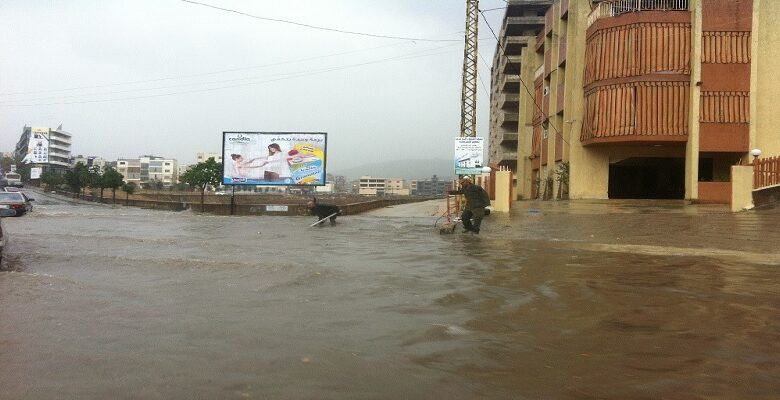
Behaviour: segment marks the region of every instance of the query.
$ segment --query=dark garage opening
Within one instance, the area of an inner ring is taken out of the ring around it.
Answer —
[[[623,160],[610,164],[608,194],[610,199],[683,199],[685,192],[684,185],[685,167],[683,158],[643,158],[637,157]]]

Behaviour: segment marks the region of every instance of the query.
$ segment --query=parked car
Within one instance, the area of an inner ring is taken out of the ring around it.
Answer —
[[[20,192],[19,193],[7,192],[0,192],[0,209],[10,209],[15,210],[16,216],[21,216],[28,212],[32,211],[33,208],[32,203],[34,199],[28,197],[24,194]]]
[[[12,209],[0,209],[0,261],[2,261],[2,257],[5,246],[6,248],[7,238],[3,225],[2,217],[14,216],[16,215],[16,211]]]

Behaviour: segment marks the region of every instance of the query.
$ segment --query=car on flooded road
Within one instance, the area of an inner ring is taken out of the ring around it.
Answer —
[[[16,211],[12,209],[0,209],[0,261],[2,261],[3,252],[6,246],[7,240],[7,236],[3,224],[3,217],[16,216]]]
[[[10,209],[15,210],[15,216],[21,216],[28,212],[32,211],[33,208],[32,203],[34,199],[28,197],[23,193],[19,192],[17,193],[11,192],[0,192],[0,209]]]

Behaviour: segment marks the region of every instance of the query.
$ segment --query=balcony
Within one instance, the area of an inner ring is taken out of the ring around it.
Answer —
[[[545,23],[545,17],[539,16],[511,16],[505,18],[502,30],[508,36],[523,36],[525,31],[538,29],[543,27]]]
[[[519,94],[515,93],[505,93],[498,96],[498,102],[497,106],[501,109],[511,109],[515,111],[519,108]]]
[[[587,26],[590,27],[598,20],[617,16],[633,12],[650,11],[689,11],[689,0],[610,0],[599,3],[588,16]]]
[[[519,114],[515,112],[503,112],[498,114],[497,123],[499,126],[510,125],[517,126]]]

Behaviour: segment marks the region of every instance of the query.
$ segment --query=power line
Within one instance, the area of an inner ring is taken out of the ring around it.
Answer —
[[[233,82],[267,78],[262,76],[247,77],[237,78],[207,82],[199,82],[178,84],[145,88],[141,88],[113,91],[109,91],[97,93],[89,93],[68,95],[40,97],[24,99],[14,99],[0,100],[0,104],[12,102],[26,102],[46,100],[65,99],[69,99],[90,96],[111,95],[116,94],[129,93],[178,88],[207,85]],[[396,57],[404,57],[411,56],[426,52],[440,50],[444,48],[455,46],[457,44],[449,44],[442,46],[413,52],[397,56]],[[280,76],[293,75],[297,73],[284,73],[271,76]],[[380,59],[380,61],[385,60],[393,60],[395,56],[387,59]]]
[[[283,74],[283,77],[274,78],[261,81],[230,85],[212,88],[198,89],[177,92],[118,98],[108,99],[85,100],[66,102],[43,103],[31,104],[0,104],[0,107],[25,107],[40,106],[63,105],[112,102],[130,100],[135,100],[186,94],[207,92],[227,89],[231,88],[256,85],[290,79],[315,75],[330,72],[393,61],[404,60],[443,54],[451,52],[451,50],[441,52],[422,54],[410,54],[367,62],[304,72]],[[451,47],[451,45],[441,47]]]
[[[377,38],[429,42],[459,42],[459,39],[439,39],[421,38],[394,36],[368,33],[331,28],[313,25],[289,20],[259,16],[236,10],[216,6],[191,0],[180,0],[183,2],[202,6],[226,12],[232,13],[260,20],[282,23],[308,28],[345,34]]]

